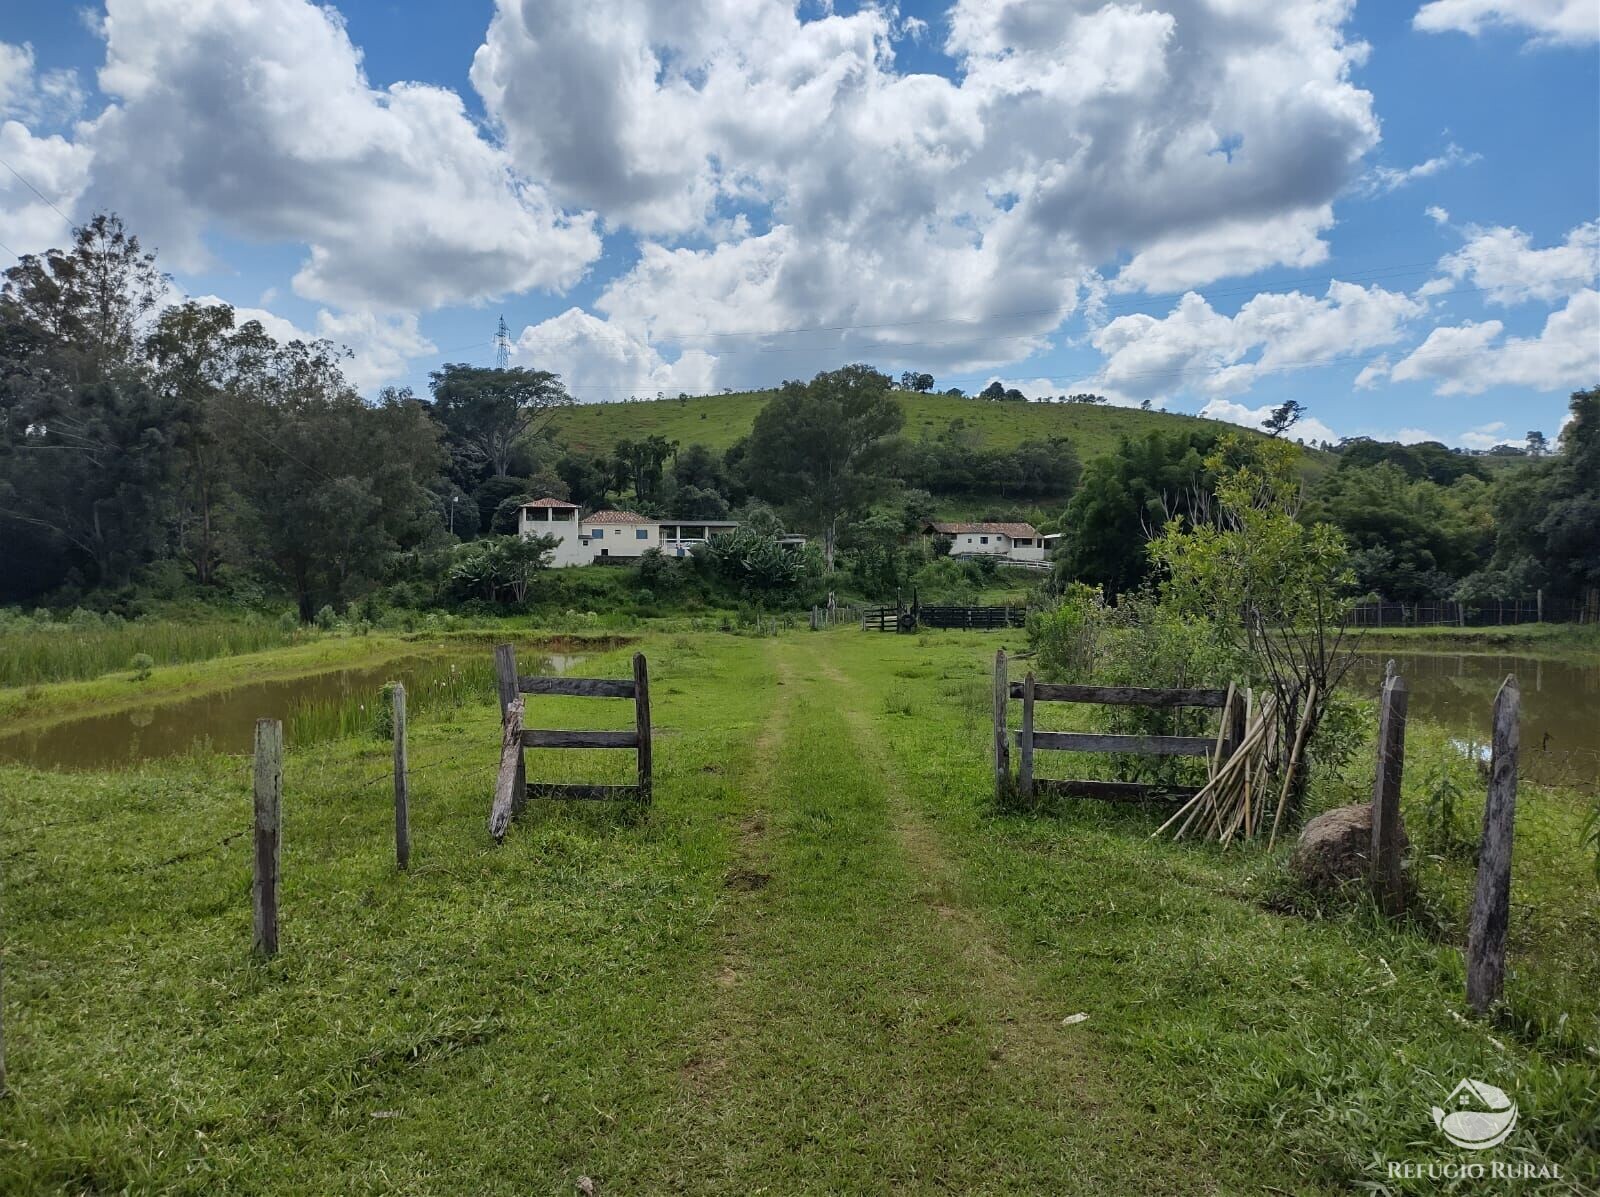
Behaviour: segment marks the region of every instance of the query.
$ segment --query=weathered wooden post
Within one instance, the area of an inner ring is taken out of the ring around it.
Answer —
[[[1544,590],[1542,587],[1537,590],[1536,598],[1537,622],[1541,623],[1544,622]]]
[[[1375,896],[1381,909],[1391,917],[1399,917],[1405,910],[1405,892],[1400,841],[1400,799],[1403,774],[1408,695],[1404,678],[1391,672],[1382,690],[1377,745],[1377,765],[1372,803],[1371,879]]]
[[[1227,727],[1226,742],[1226,757],[1221,763],[1225,763],[1241,746],[1246,736],[1248,724],[1248,689],[1242,691],[1230,689],[1228,705],[1222,715]]]
[[[637,783],[639,799],[648,804],[652,801],[653,771],[651,728],[651,718],[647,664],[646,659],[642,653],[636,653],[633,658],[633,670],[635,689],[637,752]]]
[[[406,710],[406,696],[403,684],[396,682],[392,688],[393,716],[393,754],[396,858],[398,869],[408,869],[410,850],[409,823],[409,809]]]
[[[1468,1005],[1475,1013],[1482,1014],[1501,998],[1503,990],[1519,748],[1520,689],[1514,674],[1506,678],[1494,702],[1491,768],[1473,903],[1470,914],[1466,963],[1466,984]]]
[[[996,799],[1003,804],[1009,797],[1010,780],[1009,747],[1007,741],[1007,727],[1008,679],[1006,655],[1002,648],[996,651],[994,670],[993,705]]]
[[[503,722],[512,702],[519,697],[518,679],[515,653],[512,644],[501,644],[494,649],[494,656],[498,693]],[[521,812],[525,804],[526,793],[525,763],[520,753],[517,758],[511,799],[513,815]]]
[[[281,839],[281,812],[283,781],[283,726],[278,720],[262,719],[256,722],[253,779],[254,801],[254,876],[253,887],[254,949],[267,957],[275,955],[279,948],[277,895],[279,876]]]
[[[1035,679],[1031,669],[1025,676],[1023,685],[1022,720],[1019,736],[1019,770],[1018,787],[1020,797],[1025,801],[1031,801],[1034,793],[1033,768],[1034,764],[1034,721]]]
[[[3,1014],[3,984],[0,984],[0,1099],[6,1098],[9,1094],[6,1069],[3,1025],[4,1021]],[[0,964],[0,973],[3,973],[3,964]]]

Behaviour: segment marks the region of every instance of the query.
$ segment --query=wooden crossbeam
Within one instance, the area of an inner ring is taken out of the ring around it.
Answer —
[[[550,783],[534,782],[527,785],[527,798],[532,799],[566,799],[591,800],[633,799],[640,796],[639,786],[634,785],[578,783]]]
[[[1157,708],[1190,707],[1221,708],[1226,700],[1227,691],[1212,689],[1167,689],[1125,686],[1103,686],[1035,682],[1034,701],[1046,701],[1108,705],[1139,706]],[[1010,685],[1010,698],[1017,699],[1023,698],[1023,683],[1013,681]]]
[[[629,680],[578,678],[574,677],[520,676],[517,683],[519,692],[526,694],[581,697],[618,698],[632,699],[636,697],[637,689],[635,681]]]
[[[1037,793],[1059,797],[1088,798],[1116,801],[1182,801],[1193,797],[1199,792],[1197,787],[1185,786],[1169,786],[1149,783],[1063,779],[1036,779],[1033,784]]]
[[[1033,748],[1061,751],[1123,753],[1157,756],[1209,756],[1213,742],[1210,737],[1191,736],[1131,735],[1033,731],[1032,737]]]
[[[524,729],[521,733],[522,747],[529,748],[615,749],[635,749],[640,745],[637,731],[612,731],[545,729]]]

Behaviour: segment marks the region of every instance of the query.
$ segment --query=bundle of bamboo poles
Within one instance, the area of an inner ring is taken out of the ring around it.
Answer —
[[[1269,850],[1274,843],[1292,782],[1302,754],[1316,697],[1315,687],[1308,693],[1292,743],[1283,733],[1280,718],[1280,699],[1275,691],[1241,690],[1231,684],[1224,704],[1215,748],[1208,758],[1209,777],[1206,784],[1151,836],[1160,836],[1176,825],[1175,840],[1192,833],[1228,845],[1234,838],[1253,839],[1262,828],[1270,810],[1272,816]],[[1236,743],[1230,742],[1229,733],[1234,726],[1243,726]],[[1271,802],[1272,781],[1281,777],[1275,803]],[[1236,718],[1236,704],[1243,704],[1243,720]]]

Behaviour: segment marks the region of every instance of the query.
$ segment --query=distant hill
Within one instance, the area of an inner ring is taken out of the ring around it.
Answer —
[[[932,438],[958,417],[982,435],[985,444],[999,448],[1061,435],[1071,439],[1082,461],[1114,451],[1119,437],[1144,435],[1151,431],[1219,430],[1236,427],[1187,415],[1097,405],[997,402],[901,392],[896,394],[906,413],[905,435],[913,439]],[[766,391],[638,402],[580,404],[559,414],[554,425],[555,436],[575,449],[603,451],[623,439],[637,440],[658,434],[685,447],[697,443],[722,451],[749,432],[756,414],[773,393]]]

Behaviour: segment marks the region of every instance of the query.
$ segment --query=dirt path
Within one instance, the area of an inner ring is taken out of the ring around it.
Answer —
[[[1212,1187],[1173,1161],[1153,1157],[1140,1141],[1141,1112],[1124,1106],[1108,1065],[1067,1009],[1047,1000],[984,914],[963,901],[960,864],[946,850],[887,753],[865,689],[829,662],[819,637],[780,639],[766,644],[781,695],[754,743],[743,785],[746,795],[723,911],[723,953],[709,982],[706,1027],[684,1070],[684,1097],[659,1157],[659,1185],[686,1191],[1204,1192]]]

